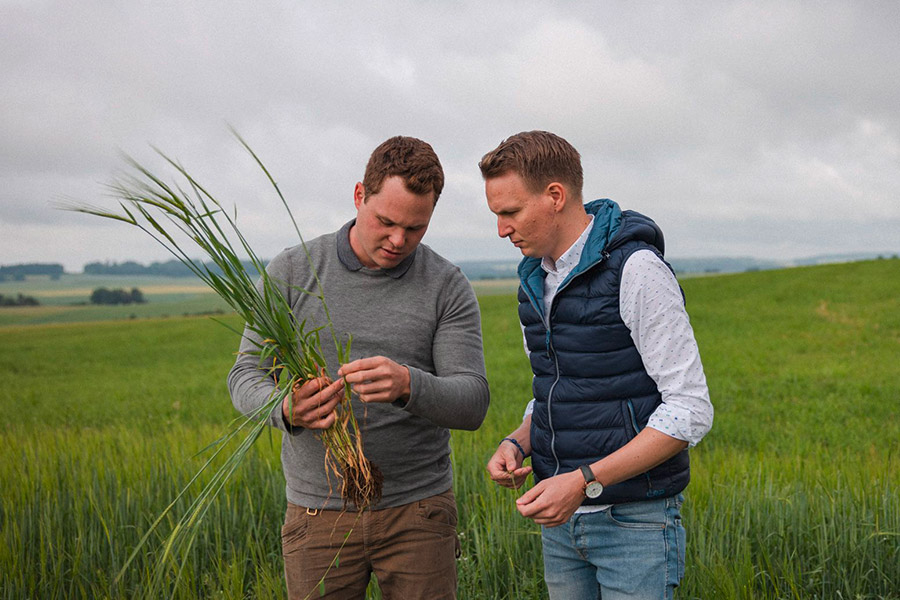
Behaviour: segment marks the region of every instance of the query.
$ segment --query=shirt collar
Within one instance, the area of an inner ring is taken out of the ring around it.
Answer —
[[[541,266],[544,271],[548,273],[568,272],[577,265],[581,257],[583,250],[594,224],[594,216],[589,214],[590,219],[588,224],[585,229],[576,241],[559,257],[555,263],[549,256],[544,256],[541,262]]]
[[[356,224],[356,219],[352,219],[343,226],[338,232],[336,238],[337,252],[340,262],[349,270],[354,271],[358,271],[362,270],[370,273],[383,273],[395,279],[402,277],[410,268],[414,260],[418,247],[407,257],[393,268],[387,269],[371,269],[364,266],[357,257],[351,246],[349,237],[350,229]]]

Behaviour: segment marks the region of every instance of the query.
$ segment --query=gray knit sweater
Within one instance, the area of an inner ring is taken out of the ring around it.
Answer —
[[[474,430],[480,426],[488,409],[489,393],[485,373],[479,311],[473,290],[461,271],[422,243],[403,263],[389,270],[363,268],[349,245],[350,222],[337,232],[322,236],[306,243],[321,281],[336,332],[352,335],[351,360],[382,355],[410,368],[412,394],[406,405],[378,403],[364,405],[353,397],[354,411],[361,427],[365,454],[384,474],[383,499],[376,508],[399,506],[448,490],[452,484],[449,441],[451,428]],[[324,448],[316,433],[298,427],[288,431],[279,408],[270,415],[268,423],[284,432],[281,455],[288,501],[303,507],[341,509],[340,482],[326,479]],[[321,302],[296,288],[317,289],[305,251],[299,245],[279,253],[268,265],[267,272],[287,285],[283,291],[299,321],[306,319],[307,329],[326,324]],[[246,416],[269,400],[274,384],[258,366],[258,356],[243,354],[257,348],[246,338],[227,380],[234,406]],[[334,344],[325,329],[320,334],[330,376],[335,379],[339,365]]]

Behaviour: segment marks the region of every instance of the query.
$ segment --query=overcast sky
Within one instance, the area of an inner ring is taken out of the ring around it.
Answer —
[[[497,236],[476,162],[505,137],[523,130],[546,129],[566,137],[583,155],[586,200],[605,196],[655,219],[665,231],[669,257],[747,256],[780,259],[859,251],[900,252],[900,2],[449,2],[281,2],[0,0],[0,264],[59,262],[73,273],[95,260],[168,260],[168,254],[138,230],[110,221],[55,209],[54,202],[66,199],[113,206],[103,187],[123,169],[122,151],[157,169],[153,145],[178,159],[227,205],[237,207],[240,226],[259,255],[267,258],[297,241],[274,194],[227,129],[230,123],[245,137],[278,179],[308,238],[333,230],[354,216],[352,193],[372,149],[390,135],[411,135],[430,141],[443,162],[447,183],[424,241],[452,260],[517,258],[517,250]]]

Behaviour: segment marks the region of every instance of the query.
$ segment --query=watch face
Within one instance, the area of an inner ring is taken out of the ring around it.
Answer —
[[[596,481],[592,481],[586,485],[584,492],[587,497],[592,499],[598,497],[602,494],[603,488],[602,484]]]

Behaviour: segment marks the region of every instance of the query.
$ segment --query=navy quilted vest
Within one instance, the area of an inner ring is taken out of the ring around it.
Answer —
[[[640,356],[619,313],[619,288],[622,265],[631,254],[640,249],[652,249],[661,257],[664,250],[662,233],[652,220],[634,211],[619,212],[617,204],[609,200],[597,200],[586,205],[586,210],[595,215],[595,224],[578,265],[562,285],[552,304],[549,330],[543,322],[543,273],[539,259],[525,258],[520,265],[519,316],[524,328],[533,374],[534,409],[531,428],[532,460],[536,481],[574,470],[581,465],[594,462],[622,447],[644,427],[662,399],[656,385],[645,371]],[[651,470],[627,481],[606,487],[600,497],[584,504],[608,504],[672,496],[682,491],[689,482],[689,458],[686,450]]]

